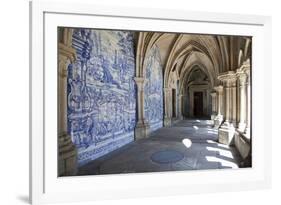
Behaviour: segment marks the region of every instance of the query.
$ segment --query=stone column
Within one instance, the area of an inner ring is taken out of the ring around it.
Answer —
[[[217,107],[216,103],[217,93],[215,92],[211,92],[210,96],[211,95],[212,110],[211,119],[212,120],[214,120],[216,115],[217,115],[217,112],[216,107]]]
[[[237,113],[236,98],[236,74],[235,76],[234,75],[235,79],[234,78],[231,82],[231,97],[230,101],[231,105],[230,107],[231,113],[231,122],[235,128],[237,125]]]
[[[182,106],[183,118],[186,117],[190,116],[189,115],[189,109],[188,111],[189,105],[188,98],[187,94],[186,94],[182,96]]]
[[[222,74],[217,78],[222,81],[224,85],[224,95],[225,115],[225,120],[224,122],[219,129],[219,142],[223,144],[232,144],[233,142],[234,135],[235,131],[235,129],[232,123],[231,122],[231,116],[233,112],[232,109],[234,109],[230,106],[233,104],[232,101],[232,86],[234,82],[236,79],[235,73],[232,71],[231,71]]]
[[[58,79],[58,145],[59,149],[58,160],[58,176],[64,176],[75,175],[77,172],[77,151],[67,131],[67,73],[68,65],[73,62],[76,58],[76,52],[74,48],[72,48],[72,29],[68,29],[64,28],[62,32],[63,32],[63,38],[61,42],[59,42],[59,46]]]
[[[171,109],[171,90],[172,92],[171,88],[164,88],[165,105],[165,110],[164,125],[165,127],[170,126],[171,126],[171,111],[170,113]]]
[[[182,120],[183,120],[183,95],[181,94],[179,94],[179,119]]]
[[[247,123],[246,127],[245,132],[246,135],[250,136],[251,126],[251,80],[250,71],[248,68],[246,72],[247,74]]]
[[[136,140],[148,137],[149,133],[149,123],[146,121],[144,111],[144,80],[146,80],[142,77],[135,77],[134,79],[136,83],[137,87],[137,122],[135,130],[135,138]]]
[[[246,126],[246,81],[247,77],[245,73],[239,72],[238,73],[239,84],[240,98],[240,110],[239,114],[240,118],[239,125],[238,127],[239,131],[244,131]]]
[[[194,107],[194,95],[193,90],[190,89],[189,92],[189,117],[192,117],[190,118],[194,117],[194,112],[193,114],[194,109],[193,111]]]
[[[221,124],[223,120],[222,110],[223,100],[223,86],[219,85],[221,86],[218,86],[214,88],[216,92],[217,99],[216,100],[216,108],[217,114],[214,119],[214,127],[218,129]]]

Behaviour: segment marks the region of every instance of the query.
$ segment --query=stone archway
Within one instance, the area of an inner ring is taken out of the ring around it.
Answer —
[[[209,118],[211,114],[211,109],[210,92],[212,87],[208,75],[197,65],[195,65],[191,70],[186,79],[184,85],[185,92],[187,96],[186,104],[185,102],[184,106],[187,108],[185,108],[184,117],[189,118],[200,117]]]

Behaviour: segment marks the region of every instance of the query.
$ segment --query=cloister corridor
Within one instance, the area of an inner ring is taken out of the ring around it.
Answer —
[[[176,33],[145,31],[129,31],[58,27],[58,117],[57,121],[58,145],[58,176],[69,176],[172,171],[189,170],[197,170],[252,167],[252,116],[252,62],[252,36]]]
[[[218,136],[217,129],[213,129],[213,124],[211,120],[193,119],[179,121],[170,127],[163,127],[151,133],[150,137],[133,142],[112,153],[93,162],[91,162],[81,167],[78,172],[78,175],[110,174],[121,173],[157,172],[164,171],[200,170],[207,169],[237,168],[239,167],[240,157],[235,147],[218,143]]]

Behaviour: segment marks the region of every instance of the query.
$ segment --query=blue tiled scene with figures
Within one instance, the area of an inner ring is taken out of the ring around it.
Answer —
[[[72,176],[110,174],[176,171],[251,167],[251,96],[251,37],[171,33],[160,32],[58,27],[58,132],[58,176]]]

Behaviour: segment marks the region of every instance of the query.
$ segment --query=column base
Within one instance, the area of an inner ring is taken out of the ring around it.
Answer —
[[[172,119],[169,117],[165,117],[164,120],[164,126],[166,127],[170,127],[172,123]]]
[[[141,123],[137,123],[135,130],[135,140],[139,140],[145,138],[146,138],[150,135],[149,134],[150,127],[148,122],[139,122]]]
[[[213,120],[214,120],[214,128],[218,129],[220,127],[223,120],[223,116],[222,115],[219,115],[215,116]]]
[[[218,141],[219,143],[228,145],[232,145],[233,143],[234,138],[235,130],[234,126],[228,122],[226,122],[222,124],[218,131],[218,139],[219,137]]]
[[[58,175],[61,176],[72,176],[77,174],[77,151],[75,146],[71,140],[71,138],[69,135],[65,134],[59,136],[59,147],[58,166],[58,171],[59,171]]]

